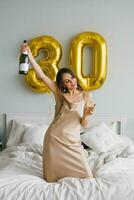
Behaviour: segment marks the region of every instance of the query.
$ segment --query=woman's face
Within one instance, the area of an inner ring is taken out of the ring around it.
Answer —
[[[69,90],[77,89],[77,79],[75,77],[68,73],[64,73],[62,76],[62,78],[63,86],[67,88]]]

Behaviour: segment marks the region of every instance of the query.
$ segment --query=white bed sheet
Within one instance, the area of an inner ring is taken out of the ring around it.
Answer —
[[[82,200],[116,200],[120,199],[125,200],[134,200],[134,144],[125,144],[110,152],[98,154],[89,149],[85,150],[88,160],[90,166],[93,171],[95,178],[91,179],[68,178],[64,178],[55,183],[48,183],[42,179],[42,146],[35,144],[21,144],[18,146],[14,146],[6,148],[3,152],[0,153],[0,200],[16,200],[14,199],[23,200]]]

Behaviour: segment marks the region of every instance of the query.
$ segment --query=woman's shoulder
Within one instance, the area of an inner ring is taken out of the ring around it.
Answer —
[[[83,97],[85,101],[85,103],[89,106],[94,106],[95,104],[94,99],[93,99],[91,91],[84,91],[84,93]]]
[[[83,97],[87,99],[88,98],[92,98],[92,93],[89,91],[83,91]]]

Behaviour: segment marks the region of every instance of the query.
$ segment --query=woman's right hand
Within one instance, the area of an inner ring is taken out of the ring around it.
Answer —
[[[30,52],[30,48],[28,46],[27,42],[23,43],[20,50],[22,54],[23,53],[27,51],[29,53]]]
[[[52,79],[48,77],[43,71],[41,67],[36,61],[36,60],[32,54],[32,53],[29,47],[27,41],[25,44],[24,42],[21,46],[21,50],[20,48],[21,53],[22,53],[26,51],[28,52],[28,55],[31,66],[32,66],[36,73],[44,83],[48,86],[50,90],[54,93],[56,100],[56,102],[58,98],[59,100],[59,95],[57,93],[57,86],[55,82],[56,81],[50,80]]]

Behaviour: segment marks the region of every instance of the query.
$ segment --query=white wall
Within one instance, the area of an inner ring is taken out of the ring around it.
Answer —
[[[0,83],[0,112],[42,112],[47,111],[52,104],[53,100],[48,94],[40,94],[32,92],[26,85],[22,76],[18,75],[18,66],[19,50],[21,42],[25,39],[31,39],[43,35],[50,35],[56,38],[62,46],[63,54],[60,66],[67,66],[69,63],[69,45],[72,38],[74,36],[81,32],[88,31],[98,32],[106,39],[108,47],[108,71],[107,78],[103,86],[99,89],[93,92],[94,98],[97,104],[96,111],[97,114],[103,113],[108,114],[125,114],[127,117],[127,135],[134,139],[134,108],[133,104],[134,100],[134,94],[133,90],[134,82],[134,55],[134,28],[133,24],[134,18],[134,0],[129,0],[125,1],[119,0],[68,0],[20,0],[5,0],[0,2]]]

